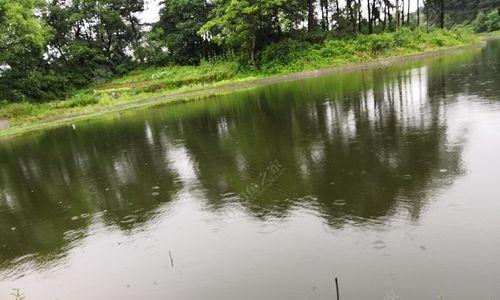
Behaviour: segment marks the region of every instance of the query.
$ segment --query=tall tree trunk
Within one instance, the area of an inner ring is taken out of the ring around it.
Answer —
[[[401,0],[402,5],[401,12],[401,25],[404,26],[405,22],[405,4],[404,0]]]
[[[358,32],[361,33],[362,33],[362,17],[361,4],[361,0],[358,0],[357,6],[358,24]]]
[[[410,25],[410,6],[411,0],[407,0],[407,25]]]
[[[274,17],[273,15],[272,21],[274,30],[276,30],[278,39],[281,40],[283,36],[283,32],[279,19],[279,11],[276,7],[273,12]]]
[[[400,26],[400,13],[399,0],[396,0],[396,6],[395,4],[396,14],[396,26],[395,26],[396,28]]]
[[[380,13],[380,6],[378,8],[376,5],[376,0],[372,0],[371,10],[372,20],[372,26],[376,26],[377,24],[377,19],[380,24],[382,21]],[[380,2],[378,3],[380,4]]]
[[[347,4],[346,4],[349,15],[349,18],[351,23],[353,27],[353,33],[355,33],[357,32],[356,15],[354,10],[353,3],[354,0],[347,0]]]
[[[329,16],[329,0],[325,0],[324,3],[325,1],[325,13],[326,19],[325,21],[326,25],[326,29],[328,30],[330,29]]]
[[[373,15],[372,6],[369,0],[367,0],[368,19],[369,34],[372,34],[373,32],[373,18],[372,13]],[[376,0],[372,0],[374,1]]]
[[[383,22],[383,29],[386,30],[387,26],[387,10],[385,2],[383,5],[384,5],[383,8],[383,15],[384,13],[383,19],[384,17]]]
[[[444,0],[440,0],[440,18],[439,16],[440,22],[440,28],[444,28],[444,19],[445,15]]]
[[[256,57],[255,53],[256,47],[256,36],[255,32],[252,36],[251,48],[250,53],[251,61],[251,65],[254,67],[256,67]]]
[[[426,23],[426,31],[429,32],[429,4],[427,3],[425,3],[425,7]]]
[[[390,30],[392,26],[392,19],[390,3],[386,2],[385,5],[385,19],[387,28]]]
[[[308,19],[308,31],[310,32],[314,30],[316,26],[315,14],[314,7],[314,0],[307,0]]]
[[[321,13],[321,18],[322,16],[321,23],[322,29],[325,31],[329,29],[328,20],[328,0],[322,0],[320,1]]]
[[[391,3],[388,3],[386,8],[387,14],[388,28],[390,29],[394,27],[394,20],[392,10]]]
[[[420,0],[417,0],[417,27],[421,26],[420,25]]]
[[[321,16],[321,22],[320,22],[322,30],[325,31],[326,31],[325,20],[325,14],[323,2],[325,1],[321,0],[320,2]]]
[[[334,4],[335,6],[335,10],[333,11],[332,9],[332,22],[335,21],[337,23],[338,19],[337,19],[340,15],[341,11],[340,10],[339,1],[337,0],[335,0]],[[332,23],[332,27],[333,29],[333,25]]]

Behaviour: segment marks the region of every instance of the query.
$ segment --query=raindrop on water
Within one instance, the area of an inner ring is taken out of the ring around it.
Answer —
[[[374,242],[374,248],[377,249],[382,249],[386,247],[385,242],[381,240],[378,240]]]
[[[346,204],[345,200],[341,199],[338,199],[334,201],[334,205],[337,206],[342,206]]]

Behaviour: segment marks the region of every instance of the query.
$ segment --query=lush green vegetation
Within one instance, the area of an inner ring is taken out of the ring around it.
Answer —
[[[500,17],[494,1],[421,0],[417,10],[410,11],[411,0],[219,0],[165,0],[161,2],[159,21],[153,24],[143,24],[137,15],[145,9],[144,0],[0,0],[0,119],[10,119],[13,126],[36,120],[124,103],[154,95],[193,89],[204,86],[251,80],[271,75],[363,62],[373,59],[471,43],[474,39],[471,31],[482,32],[498,30]],[[470,13],[462,16],[459,8],[468,9]],[[452,27],[461,22],[461,27]]]
[[[471,24],[474,31],[478,33],[487,32],[492,32],[500,30],[500,10],[492,10],[489,12],[479,12],[476,18]]]
[[[471,43],[477,39],[465,29],[441,30],[437,29],[428,33],[420,29],[412,30],[404,27],[393,32],[368,35],[359,35],[354,38],[336,39],[328,39],[321,43],[312,43],[305,41],[286,40],[265,48],[261,54],[261,69],[267,73],[273,73],[294,72],[304,70],[364,62],[374,58],[408,54],[441,47],[449,47]]]
[[[276,74],[281,74],[327,67],[366,62],[374,59],[420,52],[429,50],[468,44],[477,40],[476,36],[466,29],[441,30],[435,29],[428,33],[423,30],[412,30],[403,28],[393,32],[352,37],[341,39],[331,38],[319,43],[312,43],[305,40],[301,41],[289,40],[267,46],[259,55],[260,67],[256,69],[245,65],[235,60],[203,61],[197,66],[177,66],[155,67],[133,71],[127,75],[103,84],[97,84],[88,89],[82,90],[67,99],[40,103],[22,102],[9,104],[5,102],[0,107],[0,118],[12,119],[13,125],[24,124],[58,115],[91,110],[103,107],[125,103],[150,96],[200,88],[209,85],[219,85],[250,80]]]

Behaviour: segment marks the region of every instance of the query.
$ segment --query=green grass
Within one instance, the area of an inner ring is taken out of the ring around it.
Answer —
[[[475,43],[480,39],[466,29],[440,30],[436,29],[428,33],[420,29],[412,30],[404,28],[395,32],[369,35],[360,35],[352,38],[340,39],[328,39],[319,44],[312,44],[305,41],[286,40],[270,46],[263,50],[259,57],[260,64],[258,69],[245,67],[234,61],[220,61],[204,62],[197,66],[170,66],[135,70],[127,75],[103,84],[96,85],[80,91],[69,99],[52,101],[40,104],[26,103],[7,104],[0,102],[0,119],[9,119],[12,129],[0,131],[0,136],[18,132],[15,127],[36,127],[37,123],[56,120],[69,116],[91,113],[96,110],[110,108],[154,96],[171,94],[177,92],[194,90],[210,86],[222,86],[226,84],[252,80],[279,74],[285,74],[316,69],[368,62],[377,59],[410,54]]]
[[[397,56],[421,52],[438,48],[458,46],[468,44],[476,41],[477,37],[465,29],[443,30],[434,30],[429,33],[422,30],[413,30],[404,28],[395,32],[369,35],[359,35],[354,38],[338,40],[328,40],[321,44],[312,44],[290,40],[281,42],[270,47],[263,52],[262,69],[268,73],[286,73],[335,66],[366,62],[370,60],[392,56]]]

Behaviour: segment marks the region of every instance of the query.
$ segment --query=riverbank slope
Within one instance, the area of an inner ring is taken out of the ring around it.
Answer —
[[[280,49],[281,59],[267,59],[259,69],[242,68],[235,61],[226,61],[206,62],[199,66],[174,66],[137,70],[124,77],[80,91],[67,100],[58,100],[40,104],[26,103],[5,104],[0,107],[0,120],[8,120],[10,128],[0,129],[0,138],[10,137],[35,130],[58,126],[131,109],[181,101],[193,100],[263,85],[314,77],[339,72],[345,72],[371,68],[386,67],[393,64],[421,59],[481,47],[486,39],[499,37],[498,33],[486,36],[478,36],[458,30],[438,30],[427,33],[422,31],[385,33],[342,40],[327,40],[323,44],[301,49]]]

